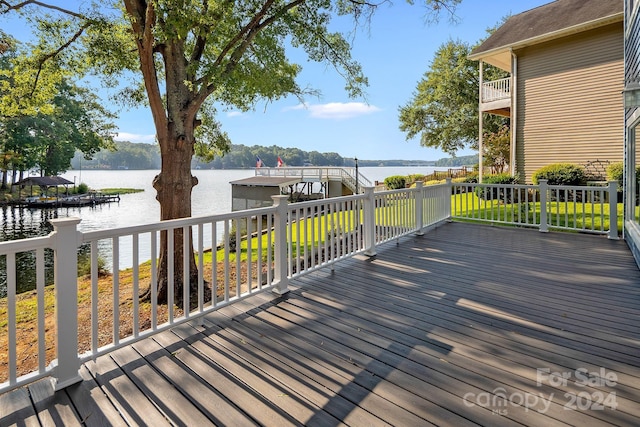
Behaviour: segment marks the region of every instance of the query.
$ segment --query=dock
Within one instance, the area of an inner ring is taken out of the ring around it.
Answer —
[[[120,198],[119,194],[113,195],[107,195],[97,192],[91,192],[91,193],[67,196],[69,195],[52,197],[48,196],[34,196],[28,197],[18,203],[19,206],[23,206],[33,208],[62,207],[73,207],[94,206],[100,204],[115,202],[119,202]]]

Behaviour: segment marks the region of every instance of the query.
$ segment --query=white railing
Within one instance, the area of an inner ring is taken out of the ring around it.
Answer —
[[[509,99],[511,95],[510,86],[511,78],[504,78],[494,81],[484,82],[482,88],[482,98],[481,102],[489,102],[504,99]]]
[[[471,184],[467,183],[453,184],[452,219],[481,221],[500,224],[539,228],[543,232],[553,229],[599,234],[605,234],[611,239],[618,239],[617,214],[617,182],[609,182],[607,186],[556,186],[548,185],[546,180],[540,180],[539,185]]]
[[[280,167],[272,168],[263,167],[255,169],[255,176],[276,177],[286,177],[297,178],[303,181],[307,181],[316,182],[334,179],[343,181],[347,185],[353,190],[355,190],[356,180],[356,174],[359,190],[372,185],[371,181],[357,171],[356,167]]]
[[[77,228],[80,218],[53,219],[54,232],[46,237],[0,243],[0,262],[4,257],[7,297],[0,303],[0,333],[0,356],[0,393],[47,376],[52,376],[58,389],[81,380],[78,373],[81,363],[186,321],[194,320],[209,312],[243,299],[257,292],[271,291],[286,294],[289,279],[331,264],[359,253],[375,254],[375,245],[447,219],[448,211],[434,208],[447,203],[436,203],[437,189],[420,187],[377,195],[368,186],[364,194],[289,204],[286,196],[274,196],[274,206],[219,215],[188,218],[130,227],[81,233]],[[37,272],[36,307],[29,307],[27,313],[37,313],[32,321],[21,321],[16,258],[25,253],[34,255]],[[157,304],[159,291],[158,262],[164,234],[167,247],[167,304]],[[45,270],[52,269],[44,256],[47,250],[53,250],[54,258],[53,286],[45,286]],[[90,263],[90,276],[78,280],[78,253]],[[182,245],[194,248],[196,269],[192,271],[191,251],[180,251]],[[105,258],[111,260],[111,272],[104,272],[101,266]],[[440,196],[449,194],[450,187],[440,186]],[[129,268],[120,270],[121,260],[126,257]],[[182,285],[183,294],[175,294],[176,285]],[[27,370],[25,363],[31,360],[38,361]],[[137,297],[146,290],[149,298]],[[55,329],[45,325],[64,325]]]
[[[513,185],[453,184],[449,181],[445,184],[424,187],[420,182],[413,188],[375,193],[369,186],[363,194],[290,204],[285,196],[274,196],[274,206],[217,215],[179,219],[138,226],[81,233],[77,228],[79,218],[53,219],[54,232],[48,236],[0,243],[0,279],[4,274],[7,296],[0,300],[0,382],[0,393],[47,376],[54,378],[58,389],[80,380],[78,372],[83,362],[186,321],[197,320],[204,314],[241,300],[258,292],[287,293],[289,280],[357,254],[376,255],[376,246],[411,233],[420,234],[450,218],[534,227],[544,231],[556,228],[609,234],[609,238],[617,238],[615,182],[606,187],[569,187]],[[25,255],[36,261],[35,298],[18,294],[18,260]],[[167,304],[157,304],[159,278],[157,274],[160,246],[167,241]],[[77,270],[79,256],[89,258],[90,276],[79,279]],[[105,257],[112,260],[111,272],[102,272],[101,263]],[[180,251],[181,244],[194,248],[195,260],[190,259],[191,251]],[[53,286],[46,286],[46,276],[53,268]],[[120,271],[121,260],[126,256],[131,267]],[[48,260],[47,251],[53,251],[53,267]],[[175,295],[178,283],[182,285],[183,294]],[[137,297],[147,289],[149,298]],[[611,225],[604,227],[607,214]]]

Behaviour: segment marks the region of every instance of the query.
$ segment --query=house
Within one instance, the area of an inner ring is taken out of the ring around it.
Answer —
[[[496,114],[509,117],[512,129],[511,142],[510,169],[513,174],[519,174],[523,181],[530,182],[534,172],[549,163],[565,162],[583,164],[595,161],[623,161],[624,127],[623,105],[624,47],[624,0],[558,0],[511,17],[478,47],[473,50],[469,58],[480,62],[480,77],[486,63],[511,73],[509,77],[498,81],[480,82],[480,112],[488,114]],[[483,119],[480,113],[480,130]]]
[[[624,116],[625,124],[625,181],[624,185],[626,194],[625,207],[624,237],[632,251],[637,262],[640,267],[640,214],[638,214],[638,205],[640,198],[640,190],[637,185],[638,179],[636,175],[640,161],[640,152],[637,148],[637,130],[640,125],[640,0],[625,0],[625,20],[624,43],[625,49],[624,102],[625,112]]]

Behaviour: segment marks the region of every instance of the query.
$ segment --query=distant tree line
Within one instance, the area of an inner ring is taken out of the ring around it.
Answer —
[[[355,166],[355,158],[344,158],[335,152],[322,153],[315,151],[306,151],[295,148],[285,148],[274,145],[270,146],[247,146],[240,144],[232,145],[230,151],[223,156],[216,156],[210,163],[197,158],[193,160],[192,168],[209,169],[243,169],[256,167],[258,157],[262,161],[263,167],[276,167],[278,156],[282,159],[285,166],[298,166],[311,165],[315,166],[350,167]],[[102,150],[94,154],[92,159],[88,160],[78,151],[70,163],[74,169],[159,169],[161,161],[159,147],[155,144],[134,143],[115,141],[115,150]],[[466,165],[472,165],[477,163],[477,156],[466,156],[462,157],[441,159],[437,161],[389,160],[374,160],[358,159],[358,165],[362,167],[395,166],[443,166],[452,167]]]
[[[454,167],[469,166],[473,166],[478,164],[478,155],[471,155],[467,156],[464,156],[448,158],[443,158],[436,161],[435,164],[436,167]]]
[[[241,145],[232,145],[230,151],[223,156],[217,156],[210,162],[195,158],[192,163],[192,168],[213,169],[239,169],[257,167],[257,158],[261,160],[264,167],[276,167],[279,156],[286,166],[302,166],[306,165],[323,166],[346,166],[355,164],[353,159],[346,159],[334,152],[322,153],[316,151],[307,152],[296,148],[287,148],[275,146],[247,146]],[[161,159],[158,144],[147,144],[115,141],[115,150],[103,150],[93,155],[92,160],[88,160],[77,152],[71,163],[73,169],[160,169]]]

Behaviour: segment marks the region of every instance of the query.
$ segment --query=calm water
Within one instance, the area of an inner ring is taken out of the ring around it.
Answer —
[[[81,231],[113,228],[157,222],[160,214],[159,204],[155,199],[155,191],[152,186],[152,181],[158,170],[78,171],[68,171],[62,176],[71,181],[86,183],[91,189],[114,188],[132,188],[143,189],[143,192],[122,195],[119,203],[102,204],[94,207],[42,209],[32,209],[12,207],[0,207],[0,241],[11,240],[48,234],[51,230],[48,219],[63,217],[80,217],[82,220],[79,226]],[[196,170],[192,173],[198,178],[199,183],[192,191],[192,215],[197,216],[229,212],[231,208],[231,181],[249,177],[254,174],[254,170]],[[405,175],[414,173],[427,174],[432,173],[437,168],[429,167],[361,167],[360,172],[371,181],[381,181],[392,175]]]
[[[143,189],[143,192],[122,195],[120,202],[100,205],[93,207],[41,209],[31,209],[6,206],[0,208],[0,241],[12,240],[45,235],[53,230],[48,221],[53,218],[78,217],[82,219],[79,225],[80,231],[100,230],[152,223],[159,220],[160,212],[159,205],[155,198],[155,191],[152,186],[152,181],[158,170],[76,171],[66,172],[63,177],[76,183],[85,182],[91,189],[114,188],[132,188]],[[219,214],[231,211],[231,181],[253,176],[254,170],[196,170],[192,173],[198,178],[199,183],[192,191],[192,216]],[[381,181],[390,175],[429,174],[438,168],[431,167],[361,167],[360,172],[372,182]],[[32,256],[26,255],[19,259],[19,282],[24,284],[23,289],[28,289],[35,282]],[[131,247],[130,238],[123,237],[120,241],[121,268],[131,267],[131,256],[126,249]],[[111,268],[109,242],[101,242],[100,249],[107,263],[107,268]],[[4,294],[3,289],[4,257],[0,257],[0,297]],[[150,258],[150,254],[144,253],[145,237],[141,236],[141,261]],[[212,242],[205,237],[204,245],[210,247]],[[51,254],[47,254],[47,264],[51,265]]]

